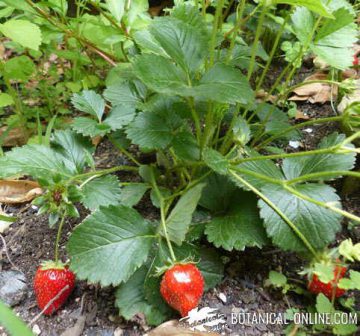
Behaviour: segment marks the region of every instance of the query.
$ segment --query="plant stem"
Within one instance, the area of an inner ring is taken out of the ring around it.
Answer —
[[[59,259],[59,247],[61,236],[62,231],[66,216],[66,214],[65,212],[62,216],[61,220],[59,224],[56,240],[55,245],[55,263],[58,263]]]
[[[308,181],[315,180],[327,177],[332,177],[334,178],[344,176],[351,176],[355,177],[360,178],[360,172],[350,171],[328,171],[324,172],[321,172],[308,174],[286,181],[285,183],[289,185],[295,184],[300,182],[304,182]]]
[[[166,224],[166,220],[165,205],[164,198],[161,193],[156,182],[153,169],[151,169],[150,177],[151,181],[151,183],[158,198],[159,199],[160,207],[161,223],[163,231],[169,250],[171,257],[174,262],[176,262],[176,257],[174,252],[172,246],[170,239],[168,235]]]
[[[276,205],[261,192],[251,184],[249,183],[240,176],[231,170],[230,169],[230,174],[237,180],[251,190],[276,212],[294,232],[304,244],[306,247],[315,258],[318,259],[318,256],[314,248],[306,238],[300,231],[296,226]]]
[[[261,11],[258,23],[252,48],[251,56],[247,77],[247,79],[250,80],[254,70],[255,66],[256,57],[258,49],[258,44],[263,26],[265,16],[267,12],[267,6],[263,4],[263,7]]]
[[[199,117],[195,109],[194,98],[189,96],[188,103],[189,104],[192,116],[195,125],[197,141],[200,146],[201,142],[201,126]]]
[[[207,68],[211,67],[214,63],[215,59],[216,39],[220,21],[220,17],[222,20],[222,11],[224,0],[218,0],[214,19],[213,28],[210,43],[210,56],[209,61],[206,68]]]
[[[257,144],[256,148],[259,149],[263,147],[274,140],[296,129],[297,129],[317,124],[331,122],[340,121],[344,119],[344,116],[333,116],[335,117],[330,117],[318,119],[316,119],[301,123],[294,125],[279,132],[270,137],[262,142],[258,145]]]
[[[284,185],[284,188],[299,198],[300,198],[307,201],[327,209],[332,210],[332,211],[340,214],[343,216],[360,223],[360,217],[359,217],[348,212],[338,208],[329,203],[325,203],[314,199],[306,195],[301,193],[295,189],[287,185]]]

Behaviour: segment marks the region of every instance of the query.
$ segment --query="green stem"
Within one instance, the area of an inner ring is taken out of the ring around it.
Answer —
[[[250,80],[254,70],[255,66],[255,62],[258,49],[258,43],[260,39],[261,32],[263,28],[264,19],[267,12],[267,6],[264,5],[260,14],[260,15],[255,35],[254,43],[253,44],[252,49],[250,62],[247,77],[247,79]]]
[[[350,171],[328,171],[324,172],[321,172],[308,174],[286,181],[285,183],[289,185],[298,183],[303,182],[320,179],[324,177],[332,177],[334,178],[344,176],[351,176],[355,177],[360,178],[360,172]]]
[[[222,11],[224,0],[218,0],[214,19],[213,28],[210,43],[210,56],[207,68],[211,67],[214,63],[215,60],[216,38],[219,26],[220,20],[221,17],[222,19]]]
[[[294,125],[279,132],[270,137],[259,144],[256,148],[259,149],[270,143],[274,140],[296,129],[302,128],[304,127],[322,123],[332,122],[339,121],[343,120],[345,118],[342,116],[337,116],[333,117],[330,117],[326,118],[316,119],[301,123]]]
[[[340,214],[343,216],[360,223],[360,217],[359,217],[348,212],[338,208],[334,206],[330,203],[325,203],[314,199],[306,195],[301,193],[295,189],[287,185],[284,185],[284,188],[299,198],[300,198],[307,201],[327,209],[332,210],[332,211]]]
[[[201,143],[201,126],[199,117],[195,109],[194,99],[195,98],[191,97],[188,99],[188,103],[190,107],[191,113],[195,126],[197,141],[200,146]]]
[[[66,214],[65,212],[62,216],[61,220],[59,224],[58,230],[56,238],[55,247],[55,263],[58,263],[59,259],[59,248],[62,231],[66,216]]]
[[[315,258],[318,259],[318,256],[314,248],[306,238],[300,231],[296,226],[276,205],[261,192],[251,184],[249,183],[240,176],[231,170],[230,169],[230,174],[237,180],[251,190],[267,204],[283,219],[304,244],[306,247]]]
[[[165,204],[164,199],[159,189],[155,178],[153,169],[151,169],[150,177],[151,181],[151,183],[158,198],[159,199],[160,207],[161,223],[164,234],[170,253],[171,257],[174,262],[176,262],[176,257],[172,247],[172,245],[167,231],[166,222]]]

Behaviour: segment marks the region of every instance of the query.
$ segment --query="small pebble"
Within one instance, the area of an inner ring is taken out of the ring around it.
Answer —
[[[300,146],[300,142],[298,141],[289,141],[289,146],[295,149],[299,148]]]
[[[220,293],[219,292],[218,297],[223,303],[226,303],[227,302],[227,298],[225,294],[224,293]]]
[[[41,333],[40,327],[36,324],[35,324],[32,329],[33,333],[37,335],[40,335]]]
[[[313,131],[313,129],[309,128],[307,128],[303,130],[304,132],[308,133],[312,133]]]

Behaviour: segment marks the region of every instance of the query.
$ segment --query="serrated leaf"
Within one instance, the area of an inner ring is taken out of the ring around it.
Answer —
[[[213,217],[206,225],[205,234],[207,235],[207,239],[217,247],[221,247],[229,251],[234,249],[239,250],[243,250],[248,246],[254,246],[261,247],[267,243],[267,238],[257,207],[257,198],[251,193],[238,190],[233,195],[231,204],[225,213]]]
[[[283,170],[287,179],[293,179],[305,175],[319,172],[336,171],[345,171],[350,170],[355,166],[356,153],[350,153],[342,155],[329,153],[329,154],[312,155],[295,158],[286,158],[283,162]],[[323,138],[318,147],[320,149],[324,149],[335,146],[345,140],[346,136],[342,134],[334,133],[324,138]],[[326,177],[322,177],[321,180],[327,180],[334,177],[328,176]],[[354,148],[353,144],[347,144],[347,148]]]
[[[315,263],[313,272],[317,275],[320,281],[324,283],[328,283],[333,280],[334,276],[334,266],[332,265],[328,265],[321,263]]]
[[[172,141],[176,135],[174,131],[182,125],[181,119],[171,111],[164,109],[156,111],[148,111],[139,113],[131,124],[127,128],[126,132],[128,136],[133,142],[141,147],[149,149],[162,149],[168,146]]]
[[[341,216],[334,212],[304,200],[300,199],[284,189],[280,186],[276,186],[266,185],[262,190],[263,194],[279,208],[296,226],[303,235],[315,249],[321,249],[334,240],[336,234],[340,228]],[[301,252],[306,251],[305,245],[289,226],[280,217],[275,211],[262,201],[259,201],[260,215],[263,219],[268,236],[272,238],[273,243],[285,250],[289,250]],[[339,198],[336,194],[333,188],[326,185],[318,184],[307,184],[295,186],[297,191],[314,199],[325,203],[330,202],[339,206]]]
[[[76,132],[85,136],[95,137],[98,136],[103,136],[111,131],[111,127],[107,124],[99,124],[96,120],[84,117],[78,117],[74,119],[71,125],[71,126]]]
[[[115,17],[118,22],[120,22],[124,14],[125,10],[125,0],[106,0],[105,2],[110,13]]]
[[[187,232],[192,219],[192,215],[196,208],[205,184],[201,183],[202,184],[198,184],[184,193],[179,200],[174,208],[169,215],[166,220],[166,225],[168,233],[169,238],[174,242],[179,245],[184,241]]]
[[[218,213],[225,212],[228,208],[230,204],[236,190],[237,190],[236,186],[230,179],[223,175],[212,174],[205,180],[206,186],[204,187],[202,195],[198,204],[215,214]]]
[[[358,31],[355,23],[354,22],[354,15],[344,8],[340,8],[333,13],[335,19],[327,19],[320,29],[313,45],[311,46],[313,51],[324,61],[328,64],[336,68],[344,70],[348,68],[352,65],[354,51],[352,49],[357,40]]]
[[[76,272],[78,279],[86,279],[94,283],[99,282],[102,286],[117,285],[128,280],[131,275],[144,263],[147,257],[154,239],[150,225],[146,222],[136,210],[121,205],[119,206],[110,206],[106,208],[102,207],[97,211],[85,219],[80,225],[76,227],[69,239],[67,247],[71,260],[71,268]]]
[[[94,148],[91,142],[86,138],[69,130],[63,131],[58,131],[54,133],[53,139],[51,143],[52,148],[57,152],[61,154],[67,161],[67,166],[74,166],[73,170],[81,174],[86,166],[87,161],[87,157],[93,153]]]
[[[222,175],[226,175],[228,173],[229,163],[228,161],[222,154],[215,150],[211,148],[206,148],[203,153],[203,159],[207,166],[209,167],[217,173]]]
[[[122,83],[117,83],[109,86],[104,92],[104,96],[107,100],[111,102],[113,106],[119,105],[123,105],[127,106],[132,107],[136,106],[140,101],[140,100],[135,90],[129,82],[120,82]]]
[[[11,59],[5,62],[4,67],[4,76],[9,79],[14,80],[19,80],[24,81],[28,80],[35,71],[36,69],[34,62],[27,56],[26,55],[22,55],[20,56],[11,58]]]
[[[349,261],[354,262],[354,260],[360,261],[360,243],[358,243],[354,245],[351,239],[350,238],[341,242],[338,249],[339,250],[339,254]]]
[[[294,6],[302,6],[322,16],[327,17],[333,17],[330,10],[326,7],[324,5],[321,0],[273,0],[271,4],[288,4]]]
[[[253,103],[254,99],[254,93],[251,88],[249,83],[240,70],[225,64],[218,63],[210,69],[201,79],[199,85],[192,87],[191,95],[201,98],[222,103],[239,103],[245,105],[249,105]]]
[[[275,163],[271,160],[256,160],[252,161],[248,161],[235,166],[239,168],[248,170],[252,172],[267,176],[274,179],[283,180],[284,176],[281,171]],[[258,177],[243,173],[238,173],[251,184],[257,188],[261,188],[268,183]],[[258,157],[262,155],[253,150],[248,147],[246,150],[249,157]],[[242,189],[244,186],[236,182]]]
[[[340,279],[339,282],[339,287],[347,290],[352,289],[356,290],[360,290],[360,273],[356,271],[352,270],[350,270],[350,275],[349,279],[345,278]]]
[[[205,281],[205,290],[213,288],[220,283],[223,277],[224,271],[224,265],[221,259],[219,253],[215,249],[205,248],[200,248],[200,261],[197,265],[203,276]]]
[[[314,18],[312,13],[305,7],[296,7],[295,11],[294,12],[291,17],[294,29],[294,32],[299,41],[304,45],[308,42],[307,41],[311,35],[312,34],[312,30],[314,26]]]
[[[98,94],[95,91],[85,90],[80,94],[74,94],[71,100],[74,107],[79,110],[97,117],[100,122],[105,110],[105,100]]]
[[[172,146],[174,150],[175,154],[179,159],[193,161],[198,161],[200,157],[200,149],[195,138],[192,133],[184,131],[177,134],[172,141]]]
[[[0,108],[8,106],[14,104],[14,100],[13,100],[12,96],[11,96],[8,94],[4,93],[0,93]]]
[[[244,118],[240,116],[238,116],[235,121],[234,125],[232,129],[235,141],[240,143],[243,146],[247,144],[250,141],[251,137],[251,132],[250,127]]]
[[[187,72],[195,71],[201,64],[208,52],[208,40],[206,35],[204,36],[201,31],[190,25],[173,17],[161,17],[154,21],[150,27],[150,31],[157,41],[170,57]],[[198,15],[201,16],[198,11]]]
[[[127,125],[134,119],[135,115],[135,109],[136,108],[123,105],[118,105],[114,107],[113,107],[108,117],[104,120],[104,124],[109,125],[112,131],[117,130],[122,128]]]
[[[318,313],[332,313],[334,309],[333,306],[329,300],[324,294],[321,293],[317,296],[316,301],[316,309]]]
[[[127,320],[131,319],[135,315],[142,312],[145,316],[148,324],[153,325],[157,325],[165,320],[166,316],[161,313],[157,308],[157,307],[151,304],[146,300],[144,290],[144,284],[148,270],[147,268],[143,266],[133,274],[129,280],[125,283],[120,285],[117,290],[115,294],[116,297],[115,304],[119,309],[119,313]]]
[[[113,175],[108,175],[97,178],[85,184],[82,190],[83,192],[83,196],[82,203],[89,209],[93,211],[97,209],[101,206],[115,205],[119,204],[121,193],[119,182],[118,178]]]
[[[121,204],[126,206],[131,207],[137,204],[142,198],[145,193],[149,187],[147,184],[141,183],[137,183],[139,184],[132,184],[122,187],[121,191],[120,202]]]
[[[286,285],[287,283],[287,279],[285,275],[281,273],[274,271],[270,271],[269,274],[269,280],[270,284],[276,287],[282,287]]]
[[[14,149],[6,154],[6,156],[0,158],[0,175],[2,178],[16,175],[28,175],[37,178],[43,178],[47,179],[50,176],[60,175],[66,178],[73,176],[76,172],[74,170],[74,165],[68,166],[66,165],[66,161],[62,156],[52,149],[46,146],[40,145],[28,145]]]
[[[42,40],[41,29],[35,24],[26,20],[18,19],[12,19],[7,21],[3,24],[0,24],[0,32],[7,37],[18,43],[24,47],[32,49],[38,51]]]
[[[137,57],[134,64],[134,70],[136,75],[151,89],[156,92],[167,94],[182,93],[186,89],[188,89],[185,73],[168,59],[163,57],[151,54],[144,54]]]

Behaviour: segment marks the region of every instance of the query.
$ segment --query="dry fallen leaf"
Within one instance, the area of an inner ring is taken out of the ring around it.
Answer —
[[[85,325],[86,319],[86,315],[81,315],[78,319],[74,326],[67,329],[60,335],[62,336],[81,336],[83,332]]]
[[[297,110],[296,112],[295,119],[298,120],[306,120],[310,119],[310,117],[302,112],[303,111]]]
[[[24,180],[0,180],[0,203],[10,204],[14,204],[28,202],[32,200],[37,196],[42,194],[42,190],[37,182]]]
[[[261,101],[265,101],[273,103],[277,102],[276,101],[277,97],[273,95],[269,95],[265,90],[261,89],[256,94],[256,99]]]
[[[10,147],[21,146],[27,143],[28,137],[28,136],[24,130],[25,129],[19,128],[14,128],[9,131],[7,126],[5,126],[0,128],[0,136],[1,136],[6,132],[5,138],[3,141],[2,146],[6,147]]]
[[[147,334],[143,335],[146,336],[206,336],[204,335],[213,336],[218,336],[220,335],[216,333],[206,332],[193,331],[189,329],[186,329],[181,326],[180,325],[178,320],[172,320],[164,323],[159,326],[158,327]]]
[[[331,95],[335,101],[338,91],[338,87],[334,85],[332,86],[328,84],[324,83],[310,83],[312,84],[307,84],[299,87],[294,90],[295,95],[289,98],[290,101],[308,101],[311,103],[319,103],[323,104],[331,100]],[[308,77],[304,80],[304,84],[306,81],[323,80],[327,80],[327,74],[320,72],[318,72]]]

